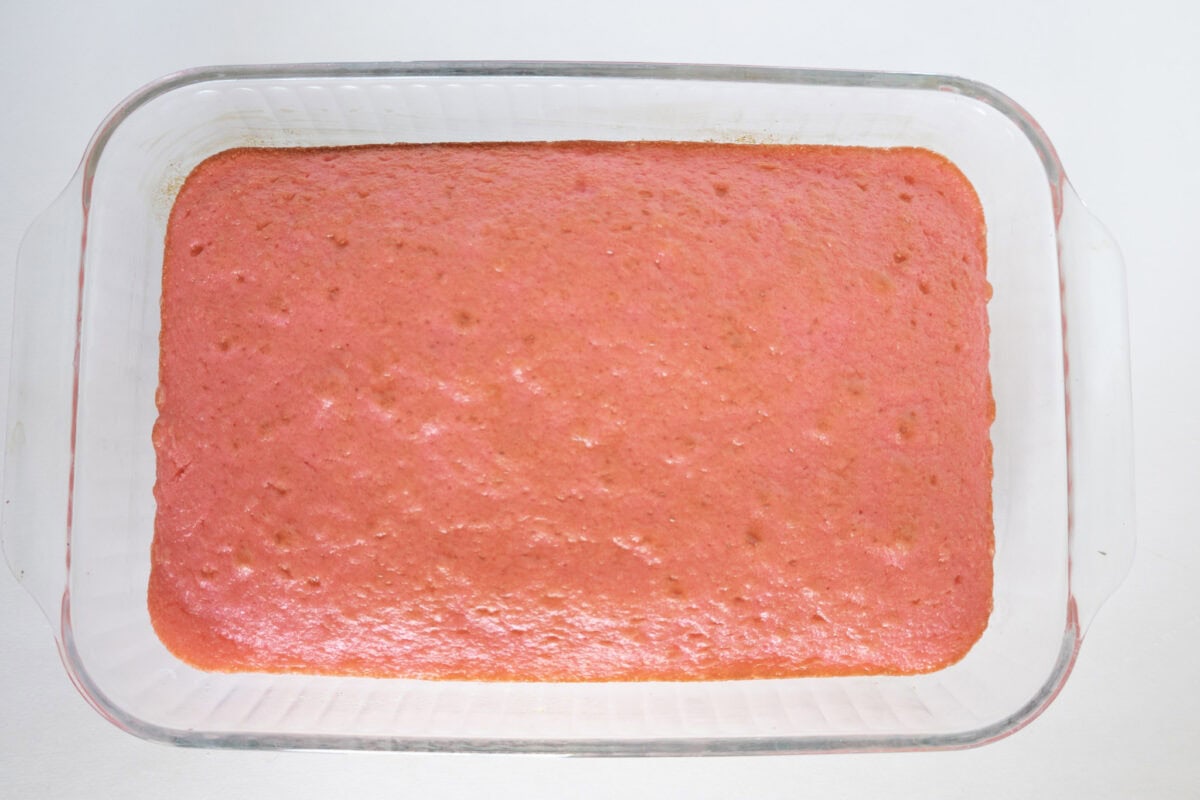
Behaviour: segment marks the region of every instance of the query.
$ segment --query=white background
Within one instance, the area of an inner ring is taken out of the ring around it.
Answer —
[[[711,62],[954,73],[994,85],[1020,102],[1045,127],[1081,197],[1121,243],[1129,269],[1136,434],[1138,552],[1130,577],[1095,619],[1067,688],[1030,727],[996,744],[965,752],[701,759],[600,760],[529,757],[196,751],[143,742],[111,726],[85,704],[65,677],[45,618],[6,570],[0,570],[0,797],[162,798],[372,796],[630,797],[1200,797],[1200,695],[1194,679],[1200,658],[1200,527],[1198,372],[1200,354],[1197,180],[1200,175],[1200,5],[1184,0],[1065,2],[1061,0],[824,2],[587,2],[403,2],[208,0],[61,4],[34,0],[0,0],[0,375],[7,375],[13,266],[22,232],[70,178],[94,128],[111,108],[138,86],[176,69],[219,63],[431,59],[546,59]]]

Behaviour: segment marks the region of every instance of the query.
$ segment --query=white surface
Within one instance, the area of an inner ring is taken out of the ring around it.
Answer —
[[[4,569],[0,572],[0,793],[7,797],[420,796],[542,796],[1101,797],[1200,797],[1200,699],[1191,680],[1200,654],[1200,588],[1191,578],[1200,567],[1200,494],[1195,489],[1200,416],[1190,401],[1199,388],[1200,338],[1192,307],[1200,282],[1189,238],[1198,208],[1178,191],[1200,176],[1197,33],[1200,7],[1187,2],[1081,3],[1016,0],[972,8],[960,1],[855,3],[801,10],[800,4],[604,2],[565,12],[563,3],[489,2],[468,4],[207,2],[181,5],[153,2],[65,5],[9,0],[0,7],[0,95],[5,99],[0,143],[0,314],[7,321],[16,248],[27,225],[66,184],[93,130],[110,108],[136,87],[168,71],[202,64],[282,61],[489,58],[691,61],[948,72],[991,83],[1023,104],[1046,128],[1080,194],[1122,245],[1129,269],[1137,439],[1139,552],[1128,581],[1098,615],[1067,687],[1046,713],[1026,729],[994,745],[958,753],[655,760],[575,760],[527,757],[209,752],[146,744],[112,727],[82,702],[59,664],[50,629],[34,604]],[[0,325],[0,375],[8,372],[8,321]]]

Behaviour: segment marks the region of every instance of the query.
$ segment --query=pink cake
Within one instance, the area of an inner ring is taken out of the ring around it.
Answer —
[[[178,194],[167,233],[163,284],[156,524],[148,604],[160,638],[180,658],[201,668],[491,680],[675,680],[924,672],[959,660],[982,634],[991,610],[993,533],[984,219],[972,186],[952,164],[929,151],[800,146],[577,142],[230,150],[201,163]]]

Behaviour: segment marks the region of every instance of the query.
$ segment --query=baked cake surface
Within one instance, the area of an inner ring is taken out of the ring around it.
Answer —
[[[155,628],[170,651],[198,668],[488,680],[682,680],[932,671],[960,659],[982,633],[991,609],[993,542],[985,227],[979,201],[965,177],[944,158],[924,150],[759,145],[571,142],[230,150],[201,163],[182,187],[170,217],[164,259],[155,525],[148,603]]]

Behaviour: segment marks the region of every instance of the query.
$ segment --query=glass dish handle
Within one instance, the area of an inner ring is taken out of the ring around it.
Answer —
[[[1063,208],[1058,229],[1063,302],[1068,414],[1070,505],[1070,581],[1080,632],[1085,632],[1098,610],[1130,571],[1134,550],[1133,434],[1129,344],[1124,263],[1116,243],[1097,219],[1085,207],[1070,186],[1063,187]]]
[[[67,587],[68,539],[74,381],[79,314],[80,262],[83,231],[83,211],[77,177],[49,208],[33,222],[22,241],[18,255],[14,296],[14,324],[5,443],[3,509],[0,518],[0,541],[13,575],[30,592],[57,631],[63,597]]]

